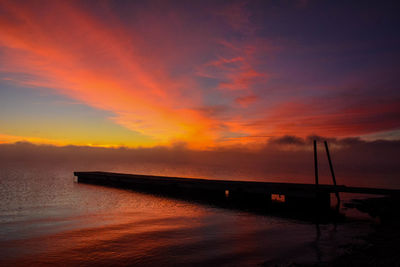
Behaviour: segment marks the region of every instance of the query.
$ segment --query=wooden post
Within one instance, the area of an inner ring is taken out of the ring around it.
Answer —
[[[319,212],[320,208],[319,197],[319,190],[318,171],[318,167],[317,148],[317,141],[315,140],[313,141],[314,155],[314,160],[315,180],[316,193],[315,208],[316,208],[315,211],[316,213],[315,222],[317,233],[317,237],[316,235],[317,240],[319,240],[321,233],[320,234],[319,219]]]
[[[337,189],[336,186],[337,186],[336,181],[335,175],[332,162],[331,159],[328,146],[327,141],[324,141],[324,143],[326,151],[329,164],[330,169],[333,182],[333,183],[335,187],[335,189]],[[338,201],[340,202],[339,192],[338,194],[337,190],[335,193]]]
[[[315,177],[315,182],[317,193],[318,191],[319,186],[318,175],[318,167],[317,150],[317,145],[316,140],[313,141],[314,147],[314,161]]]

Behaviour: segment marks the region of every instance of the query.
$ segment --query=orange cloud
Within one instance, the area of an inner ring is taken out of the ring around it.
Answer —
[[[238,124],[238,128],[252,129],[254,135],[261,135],[267,133],[274,136],[291,135],[295,135],[304,137],[313,134],[333,137],[362,135],[365,134],[394,129],[400,127],[399,119],[397,119],[400,115],[400,101],[396,99],[377,102],[372,99],[366,99],[360,98],[358,103],[347,102],[343,97],[337,97],[330,100],[319,98],[307,100],[287,102],[276,107],[270,110],[264,110],[263,114],[269,114],[261,119],[255,120],[246,124]]]
[[[22,6],[3,1],[2,6],[6,12],[6,20],[3,18],[0,28],[2,34],[1,45],[6,51],[5,56],[8,64],[1,67],[3,71],[21,73],[27,73],[34,78],[24,81],[18,81],[22,84],[37,87],[47,87],[97,108],[112,111],[115,115],[112,120],[130,129],[155,138],[162,144],[177,139],[199,144],[211,142],[215,137],[207,129],[213,127],[214,121],[191,107],[201,106],[201,92],[179,81],[171,80],[163,66],[150,70],[142,65],[158,65],[157,62],[149,64],[150,59],[142,56],[140,41],[136,43],[131,39],[140,39],[140,32],[129,32],[134,38],[126,38],[122,25],[108,27],[77,8],[71,2],[50,2],[49,13],[39,14],[32,3],[26,3]]]

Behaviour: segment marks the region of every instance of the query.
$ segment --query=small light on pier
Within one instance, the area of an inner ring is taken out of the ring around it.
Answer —
[[[225,197],[228,198],[229,196],[229,190],[225,190]]]
[[[285,202],[285,195],[277,194],[271,194],[271,200],[277,202]]]

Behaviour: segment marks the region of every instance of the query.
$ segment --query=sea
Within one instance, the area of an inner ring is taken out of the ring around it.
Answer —
[[[88,165],[82,164],[69,165],[61,163],[47,164],[31,164],[23,162],[0,163],[0,266],[42,266],[47,265],[72,266],[287,266],[293,263],[306,264],[315,264],[327,262],[340,255],[348,253],[352,246],[365,242],[363,237],[371,231],[377,220],[356,211],[342,210],[348,214],[348,219],[338,224],[327,223],[316,226],[313,222],[258,213],[242,210],[225,209],[220,207],[157,195],[100,186],[77,183],[73,171],[92,171],[97,170],[118,172],[197,177],[254,180],[254,177],[246,178],[246,173],[230,173],[226,171],[189,166],[172,167],[158,164],[120,166],[101,163]],[[261,180],[274,180],[264,176]],[[300,179],[292,182],[307,182]]]

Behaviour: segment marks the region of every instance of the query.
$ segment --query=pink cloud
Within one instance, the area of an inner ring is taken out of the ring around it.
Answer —
[[[235,102],[243,107],[247,107],[249,105],[253,103],[259,99],[260,98],[254,95],[246,95],[248,96],[237,97],[235,100]]]

